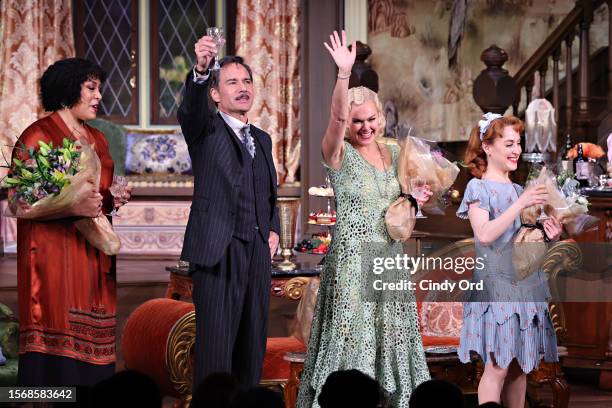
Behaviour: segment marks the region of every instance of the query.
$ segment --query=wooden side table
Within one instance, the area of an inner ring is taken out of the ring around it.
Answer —
[[[284,394],[285,408],[294,408],[296,404],[297,395],[299,388],[301,375],[304,368],[304,361],[306,357],[306,353],[288,353],[282,358],[290,363],[290,372],[288,381],[284,389]]]
[[[421,231],[413,230],[410,239],[415,239],[415,245],[416,255],[417,257],[421,255],[422,253],[422,239],[428,237],[430,234],[426,232]]]
[[[291,300],[299,301],[302,296],[304,286],[309,283],[310,278],[318,276],[320,272],[315,268],[302,268],[289,272],[280,271],[273,268],[271,272],[272,276],[271,285],[271,295],[277,297],[284,297]],[[176,300],[188,301],[192,302],[192,282],[189,269],[189,265],[182,262],[175,266],[168,266],[164,269],[171,273],[165,297]]]
[[[184,263],[181,260],[177,266],[169,266],[164,269],[170,272],[170,277],[165,297],[171,299],[192,302],[192,281],[190,276],[188,263]]]

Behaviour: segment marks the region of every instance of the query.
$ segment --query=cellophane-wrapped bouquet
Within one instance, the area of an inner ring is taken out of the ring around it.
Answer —
[[[515,246],[513,256],[513,264],[518,277],[524,279],[540,267],[547,253],[546,237],[542,225],[538,220],[543,211],[548,216],[554,216],[562,225],[569,236],[573,237],[595,227],[598,222],[598,218],[588,215],[588,199],[580,194],[579,183],[573,178],[571,173],[564,172],[557,176],[545,166],[538,172],[534,172],[531,178],[527,183],[528,187],[534,185],[545,185],[548,195],[548,203],[542,206],[534,205],[521,210],[521,221],[522,225],[515,238]]]
[[[69,215],[69,210],[77,203],[81,202],[94,191],[98,191],[101,172],[101,164],[93,146],[83,141],[74,142],[64,138],[61,146],[54,146],[52,142],[38,141],[38,148],[14,147],[23,150],[19,156],[25,160],[14,159],[9,168],[9,172],[3,181],[2,186],[9,189],[9,208],[6,215],[24,219],[54,219]],[[76,227],[89,243],[109,256],[119,253],[120,241],[105,215],[101,214],[94,218],[80,218],[74,222]]]
[[[430,199],[422,208],[426,211],[432,213],[442,214],[447,203],[446,194],[456,179],[460,171],[457,165],[445,158],[440,150],[432,150],[431,146],[423,140],[413,136],[406,135],[404,136],[400,135],[397,142],[400,146],[400,152],[398,158],[398,178],[403,192],[410,193],[410,180],[415,177],[422,177],[430,187],[433,195]]]

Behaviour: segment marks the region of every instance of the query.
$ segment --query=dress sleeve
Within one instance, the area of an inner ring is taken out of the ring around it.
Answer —
[[[12,153],[12,158],[17,158],[21,160],[25,160],[29,157],[27,149],[31,148],[38,149],[39,147],[38,142],[41,141],[48,143],[51,141],[51,137],[44,132],[40,127],[35,124],[33,124],[24,131],[15,143]]]
[[[466,219],[468,218],[468,212],[470,204],[478,202],[478,207],[485,210],[490,213],[490,199],[483,182],[478,179],[472,179],[468,184],[462,201],[459,208],[456,213],[459,218]]]

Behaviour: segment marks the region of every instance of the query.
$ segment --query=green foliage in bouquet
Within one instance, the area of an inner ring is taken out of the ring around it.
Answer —
[[[14,199],[22,203],[31,205],[48,196],[57,196],[65,186],[70,184],[69,176],[75,175],[79,170],[80,151],[73,141],[64,138],[61,146],[55,147],[52,142],[48,144],[42,141],[38,141],[39,148],[14,147],[27,152],[27,159],[24,161],[14,158],[8,174],[2,181],[2,187],[14,189]]]
[[[561,171],[557,177],[557,184],[561,187],[565,184],[566,180],[568,180],[574,178],[574,174],[572,171],[564,170],[562,171]]]

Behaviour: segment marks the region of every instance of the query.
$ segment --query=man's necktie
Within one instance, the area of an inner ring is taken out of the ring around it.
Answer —
[[[251,134],[250,131],[250,125],[246,125],[240,129],[240,139],[241,141],[252,158],[254,158],[255,154],[255,146],[254,139]]]

